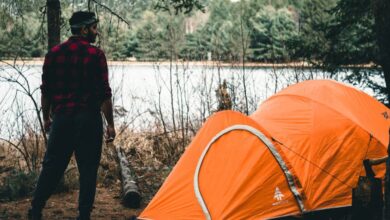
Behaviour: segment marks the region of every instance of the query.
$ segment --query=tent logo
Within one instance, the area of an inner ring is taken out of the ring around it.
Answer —
[[[276,199],[278,201],[282,201],[284,196],[281,192],[279,188],[277,187],[275,188],[274,199]]]
[[[274,206],[282,205],[288,203],[289,203],[289,201],[284,199],[285,195],[280,191],[279,187],[276,187],[275,190],[274,196],[273,198],[277,201],[271,204]]]
[[[382,114],[386,120],[387,118],[388,120],[389,116],[387,112],[383,112]]]

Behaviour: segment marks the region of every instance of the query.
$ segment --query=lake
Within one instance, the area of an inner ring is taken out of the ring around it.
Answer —
[[[164,118],[168,123],[175,119],[171,116],[189,118],[202,121],[215,111],[218,106],[218,102],[215,91],[222,82],[226,81],[227,91],[231,98],[234,109],[244,111],[247,105],[249,113],[253,112],[261,102],[287,86],[302,80],[330,78],[329,73],[309,68],[298,68],[246,67],[245,74],[240,66],[230,66],[204,65],[185,63],[176,63],[172,67],[168,64],[151,63],[147,64],[138,63],[136,64],[119,64],[109,65],[110,83],[113,90],[117,124],[125,124],[134,130],[148,130],[155,120]],[[32,101],[28,96],[24,95],[20,84],[31,91],[35,100],[40,104],[40,93],[39,89],[41,73],[41,61],[36,64],[17,65],[16,69],[24,75],[17,74],[15,69],[4,65],[0,66],[0,76],[11,78],[18,81],[20,85],[2,80],[0,90],[1,129],[0,134],[7,133],[15,127],[21,126],[22,120],[19,115],[25,114],[23,120],[33,122],[35,118]],[[337,75],[335,79],[341,81],[350,70]],[[373,91],[363,86],[360,89],[374,96]]]

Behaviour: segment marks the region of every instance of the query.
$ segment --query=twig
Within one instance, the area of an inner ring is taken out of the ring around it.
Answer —
[[[90,1],[92,1],[101,7],[105,9],[110,12],[110,13],[114,15],[120,20],[125,23],[129,26],[130,26],[130,23],[127,21],[121,16],[115,12],[107,6],[95,0],[90,0],[89,2],[88,0],[88,5]]]

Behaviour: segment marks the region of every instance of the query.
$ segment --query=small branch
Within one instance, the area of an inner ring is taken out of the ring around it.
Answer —
[[[90,0],[92,1],[101,7],[105,9],[115,16],[121,21],[125,23],[129,26],[130,26],[130,23],[127,21],[121,16],[115,12],[107,6],[101,3],[96,1],[97,0]]]
[[[117,137],[118,137],[127,129],[128,125],[132,124],[135,120],[144,114],[148,112],[148,110],[145,111],[140,113],[139,113],[130,121],[126,123],[123,125],[123,129],[122,129],[118,132]]]

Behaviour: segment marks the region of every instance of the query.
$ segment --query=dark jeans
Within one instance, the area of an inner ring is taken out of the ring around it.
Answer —
[[[80,185],[79,198],[79,212],[89,213],[92,210],[96,189],[97,172],[101,156],[103,132],[102,123],[102,119],[99,111],[84,110],[80,112],[72,114],[63,114],[59,113],[55,115],[52,124],[48,141],[48,147],[45,154],[41,171],[32,201],[32,209],[36,212],[41,212],[50,196],[55,189],[67,166],[74,151],[80,176],[79,181]]]

